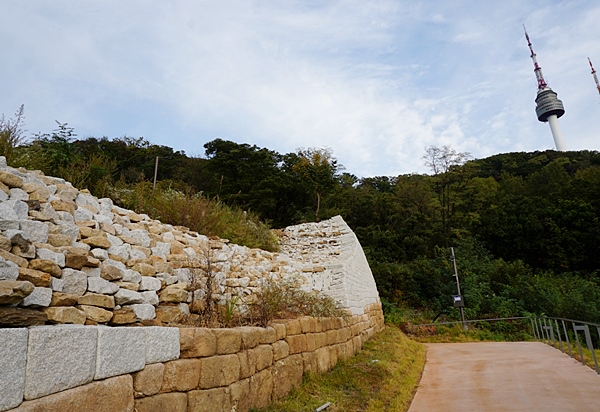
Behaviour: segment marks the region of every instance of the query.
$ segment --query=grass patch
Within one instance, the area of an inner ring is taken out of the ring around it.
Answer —
[[[424,346],[407,338],[397,326],[389,325],[363,346],[363,350],[353,358],[340,363],[330,372],[318,375],[308,374],[304,377],[302,385],[292,391],[288,397],[260,411],[266,412],[297,411],[312,411],[327,402],[331,402],[331,406],[325,412],[353,412],[357,411],[380,412],[399,412],[408,410],[420,379],[424,367],[426,350]]]
[[[272,233],[267,225],[261,221],[256,214],[226,205],[217,199],[209,199],[201,193],[187,192],[162,186],[167,183],[163,182],[153,191],[152,184],[148,182],[142,182],[135,185],[112,189],[111,196],[117,204],[140,213],[144,213],[163,222],[177,226],[183,226],[206,236],[215,236],[228,239],[234,243],[252,248],[259,248],[270,251],[278,251],[278,240]]]

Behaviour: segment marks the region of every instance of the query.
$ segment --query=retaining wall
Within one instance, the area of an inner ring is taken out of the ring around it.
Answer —
[[[252,407],[265,407],[271,402],[284,396],[295,386],[301,383],[303,374],[307,372],[318,373],[330,370],[338,361],[349,358],[361,349],[364,342],[383,327],[383,317],[380,303],[365,307],[365,313],[346,318],[305,318],[275,321],[268,328],[246,327],[222,329],[150,327],[54,326],[0,330],[0,366],[2,371],[10,371],[0,375],[0,411],[27,412],[85,412],[90,411],[123,412],[146,412],[247,411]]]

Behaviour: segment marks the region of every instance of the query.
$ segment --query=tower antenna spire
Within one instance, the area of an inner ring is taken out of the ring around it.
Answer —
[[[531,58],[534,64],[534,72],[536,76],[538,86],[537,95],[535,100],[536,104],[536,114],[540,122],[548,122],[550,126],[557,151],[566,151],[566,149],[559,125],[558,120],[565,112],[562,101],[558,99],[557,94],[547,84],[543,76],[541,68],[537,61],[537,57],[534,51],[528,34],[524,25],[525,36],[531,53]],[[600,85],[599,90],[600,93]]]
[[[537,61],[537,56],[533,49],[531,41],[527,32],[524,23],[523,26],[525,35],[531,54],[530,56],[534,64],[534,71],[538,84],[538,91],[542,90],[548,86],[543,76],[542,70],[540,66]]]
[[[593,76],[598,91],[600,94],[600,84],[598,78],[596,74],[596,70],[595,70],[589,57],[588,56],[588,61],[591,68],[591,73]]]

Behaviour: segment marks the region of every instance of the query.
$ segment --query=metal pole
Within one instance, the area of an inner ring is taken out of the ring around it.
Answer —
[[[458,295],[462,297],[461,293],[459,279],[457,271],[457,268],[455,256],[453,247],[451,247],[451,258],[453,263],[454,271],[454,275],[456,279],[457,291]],[[463,329],[467,330],[466,326],[463,306],[459,307],[459,308],[463,325]]]
[[[155,165],[154,177],[153,184],[153,193],[154,193],[156,185],[157,177],[158,166],[159,158],[160,157],[156,156]]]
[[[573,359],[573,355],[571,350],[571,346],[565,322],[562,318],[561,320],[563,327],[563,329],[565,336],[567,346],[569,353],[569,354]]]

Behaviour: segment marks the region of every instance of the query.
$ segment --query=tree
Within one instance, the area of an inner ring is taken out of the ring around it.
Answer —
[[[432,146],[426,150],[426,154],[422,157],[425,161],[425,165],[432,169],[434,176],[434,189],[438,196],[440,207],[440,212],[442,231],[447,241],[451,233],[453,209],[455,198],[455,194],[452,190],[453,185],[464,183],[469,176],[470,170],[463,167],[472,157],[468,152],[460,153],[448,146],[444,146],[440,148]]]
[[[297,150],[299,160],[293,169],[312,190],[316,197],[315,219],[318,223],[320,219],[320,214],[321,202],[323,195],[336,186],[337,181],[336,178],[337,172],[343,168],[338,163],[330,148],[302,148]]]
[[[8,163],[10,163],[13,159],[14,153],[14,149],[25,141],[23,126],[24,120],[24,105],[22,104],[16,112],[13,119],[6,119],[3,113],[0,117],[0,155],[5,156]]]

